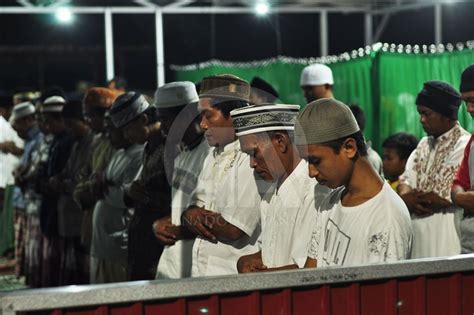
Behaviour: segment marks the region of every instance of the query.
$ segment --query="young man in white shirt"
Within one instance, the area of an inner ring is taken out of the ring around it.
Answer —
[[[427,81],[418,95],[416,101],[417,109],[420,115],[420,123],[429,136],[422,138],[408,159],[404,172],[400,177],[398,191],[411,213],[413,230],[413,239],[412,258],[435,257],[457,255],[461,253],[460,241],[458,231],[461,214],[460,209],[453,205],[450,194],[452,184],[455,174],[461,163],[464,149],[470,137],[469,133],[461,127],[457,119],[458,111],[461,101],[459,93],[447,83],[442,81]]]
[[[218,75],[203,79],[199,98],[199,109],[202,117],[201,126],[205,131],[205,135],[209,145],[213,147],[212,152],[203,169],[198,180],[198,184],[192,198],[190,207],[183,213],[182,222],[190,231],[198,235],[193,246],[192,276],[202,276],[232,274],[237,274],[237,259],[243,255],[254,253],[257,247],[256,243],[260,232],[259,222],[260,218],[259,207],[261,197],[252,171],[249,167],[249,157],[240,150],[240,146],[235,134],[230,115],[230,111],[248,105],[250,89],[248,82],[231,75]]]
[[[311,239],[312,229],[316,223],[316,202],[322,199],[329,190],[307,176],[307,163],[301,159],[293,142],[294,123],[299,111],[299,105],[271,104],[264,104],[235,110],[231,112],[236,133],[239,139],[242,151],[250,155],[250,167],[254,169],[255,174],[272,185],[261,202],[262,233],[259,240],[260,250],[252,254],[243,256],[239,259],[237,267],[240,273],[295,269],[304,267],[307,256],[308,246]]]
[[[295,140],[302,158],[309,162],[309,176],[317,179],[319,183],[334,189],[322,202],[319,208],[318,221],[314,229],[306,263],[306,267],[365,265],[371,263],[395,261],[409,257],[412,234],[409,213],[403,201],[375,171],[367,158],[367,150],[363,136],[349,107],[335,99],[321,99],[309,104],[299,115],[295,127]]]

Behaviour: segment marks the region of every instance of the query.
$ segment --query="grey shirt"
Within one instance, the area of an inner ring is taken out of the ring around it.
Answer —
[[[98,258],[102,259],[127,262],[127,241],[126,237],[127,227],[124,219],[124,215],[128,210],[123,200],[124,191],[123,184],[131,182],[137,175],[142,164],[143,145],[134,144],[128,148],[118,150],[113,156],[106,169],[106,178],[109,183],[109,187],[108,192],[105,197],[97,202],[94,209],[93,218],[92,255]]]

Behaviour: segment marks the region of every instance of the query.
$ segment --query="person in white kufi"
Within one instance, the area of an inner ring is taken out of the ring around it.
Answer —
[[[235,110],[231,112],[235,130],[240,142],[242,151],[250,155],[250,166],[258,177],[272,184],[261,203],[261,216],[262,232],[259,243],[261,248],[254,253],[240,257],[238,264],[238,269],[241,273],[293,269],[304,267],[313,227],[316,223],[316,205],[330,190],[307,176],[307,162],[301,159],[293,142],[294,123],[299,111],[299,105],[275,104],[264,104]]]
[[[159,261],[156,275],[156,279],[171,278],[182,278],[191,276],[192,256],[192,251],[195,235],[189,232],[181,223],[181,215],[187,208],[191,199],[191,195],[194,190],[206,159],[211,149],[204,138],[203,130],[199,126],[200,117],[196,107],[199,99],[195,86],[191,81],[167,83],[155,92],[155,103],[160,115],[170,112],[176,112],[177,116],[170,128],[167,139],[168,143],[167,149],[175,149],[171,146],[178,145],[178,154],[174,161],[172,180],[172,191],[171,214],[155,222],[153,226],[155,235],[162,244],[166,245]]]
[[[307,102],[309,103],[318,99],[325,98],[334,98],[333,92],[333,88],[334,82],[332,71],[328,66],[321,64],[313,64],[304,68],[301,74],[300,81],[300,85],[302,89]]]

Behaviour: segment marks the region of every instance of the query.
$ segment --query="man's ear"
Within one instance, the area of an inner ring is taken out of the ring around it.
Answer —
[[[286,152],[288,149],[289,144],[288,137],[285,133],[280,132],[276,132],[273,136],[272,138],[272,142],[275,148],[276,149],[281,153],[286,153]]]
[[[347,138],[342,145],[341,151],[350,159],[352,159],[357,156],[358,149],[357,146],[356,140],[353,138]]]

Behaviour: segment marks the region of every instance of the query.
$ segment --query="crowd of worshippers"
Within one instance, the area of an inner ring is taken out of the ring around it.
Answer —
[[[364,113],[359,106],[348,106],[334,98],[332,89],[334,82],[331,70],[326,65],[316,64],[303,68],[301,86],[308,103],[303,107],[279,103],[277,93],[264,82],[257,82],[258,88],[233,75],[223,74],[203,78],[198,89],[193,82],[172,82],[157,88],[152,102],[140,93],[101,87],[89,88],[81,100],[67,100],[61,89],[48,89],[41,93],[25,92],[14,95],[10,119],[7,106],[3,106],[0,118],[0,148],[2,152],[2,199],[6,199],[9,190],[14,203],[15,254],[17,275],[25,277],[27,285],[35,287],[205,276],[331,266],[349,266],[391,262],[414,258],[449,256],[474,252],[474,162],[473,137],[458,123],[458,111],[463,100],[469,113],[474,117],[474,64],[461,73],[460,93],[447,82],[429,81],[422,86],[414,104],[419,114],[419,122],[427,135],[418,142],[414,136],[403,132],[392,135],[383,142],[383,160],[370,146],[364,135]]]

